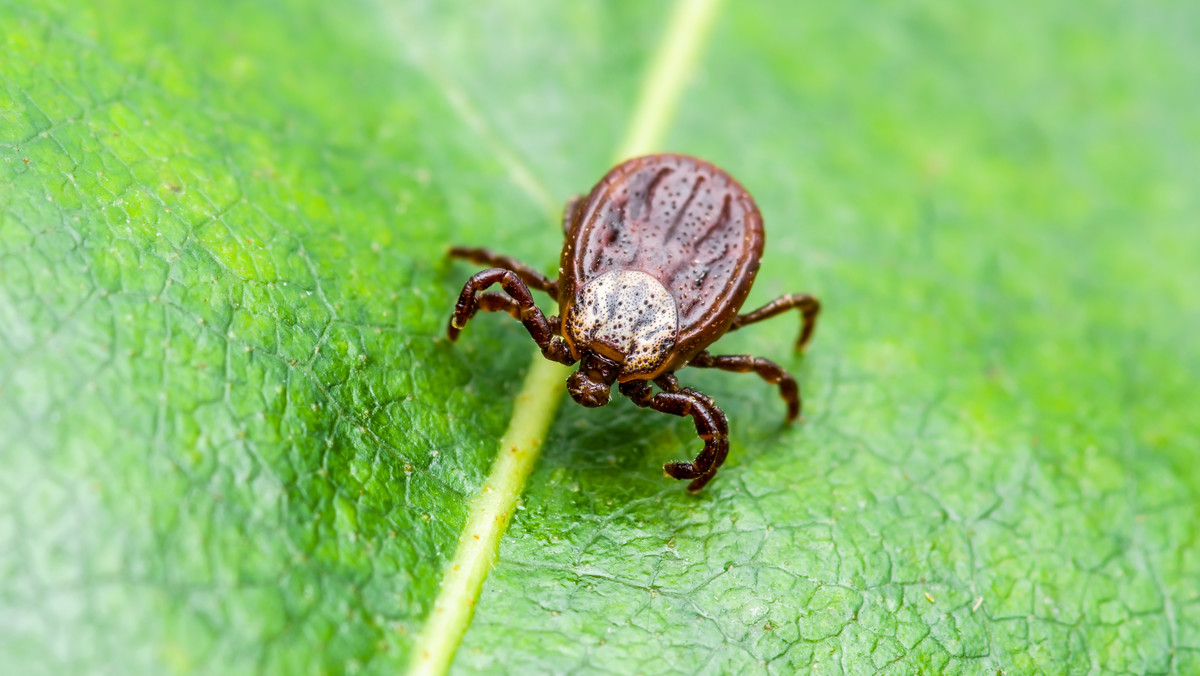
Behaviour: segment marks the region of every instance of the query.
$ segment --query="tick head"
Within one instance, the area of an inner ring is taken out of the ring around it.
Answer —
[[[576,402],[585,407],[597,407],[607,404],[610,398],[610,391],[620,372],[620,366],[615,362],[594,352],[587,352],[582,357],[579,370],[572,374],[567,381],[568,391]]]

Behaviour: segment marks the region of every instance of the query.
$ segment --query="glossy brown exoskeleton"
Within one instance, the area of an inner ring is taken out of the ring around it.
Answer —
[[[505,311],[522,322],[548,359],[581,367],[567,379],[568,392],[583,407],[606,405],[613,384],[637,405],[679,416],[691,416],[705,449],[691,462],[672,462],[663,466],[667,477],[691,480],[688,491],[699,491],[713,478],[728,452],[728,425],[726,417],[709,396],[679,385],[674,372],[686,365],[755,373],[778,387],[788,407],[787,422],[799,416],[801,402],[795,379],[774,362],[746,355],[712,355],[705,349],[724,334],[796,307],[802,316],[802,327],[796,347],[802,349],[811,336],[820,305],[811,295],[786,295],[754,311],[739,315],[757,272],[765,243],[760,212],[752,198],[736,180],[710,163],[689,156],[660,154],[628,160],[609,171],[587,197],[569,200],[564,215],[565,241],[557,280],[551,280],[526,265],[482,249],[452,248],[449,255],[494,267],[474,275],[463,288],[447,331],[451,341],[478,310]],[[561,317],[546,317],[533,301],[529,287],[546,292],[558,300]],[[479,292],[498,282],[506,293]],[[654,394],[651,381],[662,390]]]

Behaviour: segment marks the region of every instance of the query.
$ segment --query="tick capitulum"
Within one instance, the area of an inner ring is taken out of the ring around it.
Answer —
[[[566,381],[571,398],[587,408],[607,404],[614,384],[638,406],[692,419],[705,447],[692,462],[671,462],[663,467],[668,477],[690,480],[688,491],[699,491],[712,479],[728,453],[728,419],[709,396],[680,385],[673,373],[686,366],[755,373],[780,388],[789,423],[800,414],[801,400],[795,379],[774,362],[748,355],[712,355],[705,349],[725,333],[797,308],[803,325],[795,348],[803,349],[812,334],[820,305],[812,295],[786,295],[750,313],[738,314],[757,273],[764,243],[761,215],[751,196],[732,177],[710,163],[684,155],[662,154],[630,159],[609,171],[586,198],[573,198],[566,206],[563,222],[565,235],[558,280],[551,280],[525,264],[483,249],[453,247],[449,255],[492,267],[469,278],[458,300],[446,334],[452,341],[478,310],[506,312],[522,322],[547,359],[579,367]],[[530,287],[547,293],[558,301],[561,315],[547,318],[533,301]],[[505,293],[484,291],[497,283]]]

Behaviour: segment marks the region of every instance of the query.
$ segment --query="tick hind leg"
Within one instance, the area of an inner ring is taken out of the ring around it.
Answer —
[[[481,248],[459,247],[452,247],[448,252],[449,257],[467,260],[479,265],[485,265],[509,270],[513,272],[529,287],[545,292],[557,301],[558,295],[558,281],[550,279],[533,268],[510,257],[497,254],[489,250]]]
[[[573,226],[576,213],[583,201],[583,195],[573,195],[566,203],[564,209],[562,222],[564,234],[569,234]]]
[[[492,268],[473,275],[464,286],[447,329],[447,337],[452,341],[456,340],[460,331],[479,309],[487,311],[505,311],[521,321],[546,358],[566,364],[574,363],[564,342],[556,336],[557,316],[548,320],[534,301],[527,286],[514,271],[500,268]],[[497,282],[508,295],[487,292],[478,293]]]
[[[754,372],[769,383],[778,385],[780,395],[787,404],[787,413],[785,421],[789,423],[796,419],[800,414],[802,403],[797,383],[794,377],[780,366],[772,361],[747,355],[713,355],[703,350],[691,360],[688,365],[705,368],[714,368],[726,371],[745,373]]]
[[[710,397],[692,389],[680,387],[674,375],[666,375],[654,380],[664,391],[654,395],[651,387],[647,381],[632,381],[619,384],[620,392],[632,400],[636,405],[678,416],[692,416],[698,436],[704,441],[704,448],[692,462],[674,462],[664,465],[665,476],[677,479],[691,479],[687,491],[695,493],[702,489],[715,475],[727,456],[728,450],[728,424],[726,416]]]
[[[801,332],[796,344],[796,350],[803,350],[812,335],[821,306],[817,298],[807,294],[788,294],[777,299],[758,309],[735,318],[729,329],[731,331],[770,318],[794,308],[798,309],[801,315],[802,325]]]

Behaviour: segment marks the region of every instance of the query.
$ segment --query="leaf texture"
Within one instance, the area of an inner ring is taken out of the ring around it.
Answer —
[[[827,308],[808,354],[789,354],[798,324],[786,316],[727,337],[716,349],[770,357],[799,374],[807,421],[785,429],[777,394],[753,376],[683,370],[680,379],[711,394],[730,415],[733,449],[727,467],[700,497],[689,496],[658,469],[700,449],[689,423],[617,402],[599,411],[563,406],[454,664],[459,673],[1192,673],[1200,668],[1200,473],[1196,465],[1200,247],[1194,35],[1199,13],[1184,3],[980,3],[958,6],[916,0],[889,6],[726,3],[665,148],[702,156],[729,171],[755,195],[766,219],[767,251],[749,306],[788,292],[816,292]],[[557,210],[608,170],[666,13],[657,3],[264,3],[12,3],[0,3],[0,655],[15,673],[392,673],[406,664],[465,519],[464,503],[482,487],[531,350],[526,334],[505,316],[478,317],[454,347],[442,341],[444,321],[469,267],[440,260],[449,244],[484,245],[552,271],[561,242]]]

